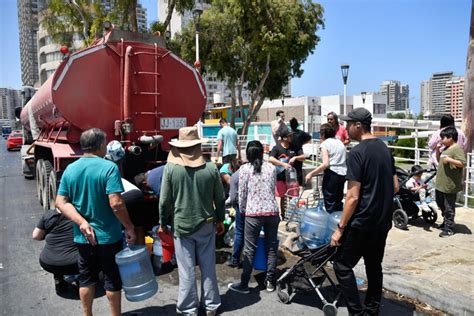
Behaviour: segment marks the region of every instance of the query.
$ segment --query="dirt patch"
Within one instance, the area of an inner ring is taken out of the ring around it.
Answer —
[[[409,304],[413,304],[415,307],[417,312],[428,315],[443,316],[448,315],[450,315],[429,305],[428,304],[422,303],[416,300],[394,292],[383,289],[383,297],[404,302]]]

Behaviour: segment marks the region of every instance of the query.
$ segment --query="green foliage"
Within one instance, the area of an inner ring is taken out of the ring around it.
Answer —
[[[52,34],[53,41],[62,45],[71,46],[73,33],[78,33],[86,45],[90,44],[98,37],[102,36],[102,26],[104,21],[110,21],[117,27],[127,30],[131,30],[136,24],[136,0],[116,0],[112,1],[112,10],[108,11],[101,5],[99,1],[89,0],[71,0],[67,1],[61,0],[48,0],[46,8],[40,14],[40,22],[49,34]]]
[[[394,156],[408,158],[414,159],[415,157],[415,151],[413,150],[404,149],[400,149],[396,148],[398,149],[394,149]],[[415,148],[415,140],[414,138],[411,138],[407,139],[399,139],[395,144],[396,146],[405,147]],[[418,141],[418,148],[426,148],[427,146],[427,139],[423,138],[419,138]]]
[[[211,7],[202,14],[200,25],[200,57],[203,72],[210,72],[216,75],[218,79],[227,81],[230,89],[234,87],[241,88],[244,82],[251,93],[251,104],[248,118],[244,118],[244,122],[251,121],[256,115],[265,97],[274,98],[280,96],[283,87],[291,77],[300,77],[303,73],[302,65],[313,51],[320,39],[316,34],[319,29],[324,26],[323,17],[323,9],[320,5],[308,0],[214,0]],[[195,23],[190,23],[188,27],[184,29],[182,33],[175,37],[174,44],[177,53],[188,62],[193,63],[195,58]],[[240,99],[238,104],[242,106]]]

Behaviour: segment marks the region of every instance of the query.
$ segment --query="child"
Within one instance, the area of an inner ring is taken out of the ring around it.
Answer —
[[[442,130],[440,134],[442,143],[445,147],[444,151],[437,150],[437,156],[439,163],[436,180],[436,203],[441,210],[444,220],[440,227],[442,231],[439,236],[442,237],[448,237],[454,234],[453,230],[455,213],[456,193],[462,190],[462,181],[463,169],[466,164],[466,157],[462,148],[457,144],[458,136],[457,129],[453,126],[449,126]]]
[[[411,169],[412,177],[408,180],[406,184],[406,188],[410,190],[412,193],[416,195],[417,200],[420,200],[420,195],[424,197],[424,190],[427,186],[427,184],[423,184],[422,179],[423,169],[422,167],[418,165],[414,165]]]

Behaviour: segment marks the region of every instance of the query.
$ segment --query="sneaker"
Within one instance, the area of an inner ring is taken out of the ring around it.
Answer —
[[[226,262],[226,265],[229,267],[234,268],[238,268],[242,265],[241,264],[233,262],[234,261],[230,260]]]
[[[275,291],[275,287],[274,283],[270,281],[266,281],[266,290],[267,292],[271,292]]]
[[[240,281],[239,283],[231,283],[228,285],[228,289],[232,291],[237,292],[243,294],[248,294],[250,293],[250,289],[246,286],[241,285]]]
[[[439,237],[443,237],[441,238],[448,237],[454,235],[454,232],[451,230],[443,230],[439,235]]]
[[[437,225],[437,227],[435,228],[442,230],[444,230],[445,226],[445,225],[444,221],[442,224]]]
[[[206,310],[206,316],[213,316],[217,315],[217,309],[215,310]]]

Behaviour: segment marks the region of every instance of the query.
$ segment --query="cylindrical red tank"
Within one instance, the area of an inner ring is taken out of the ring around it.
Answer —
[[[197,122],[205,108],[206,98],[205,86],[201,77],[192,67],[165,49],[161,38],[150,35],[132,33],[114,29],[92,46],[73,54],[60,65],[53,76],[49,78],[29,102],[29,107],[24,109],[21,114],[21,123],[29,130],[29,121],[28,108],[32,111],[37,125],[42,131],[51,130],[62,131],[59,141],[76,144],[81,131],[94,127],[102,128],[108,134],[108,140],[119,139],[127,146],[139,143],[142,136],[163,136],[162,149],[169,150],[168,141],[177,135],[179,127],[192,125]]]

